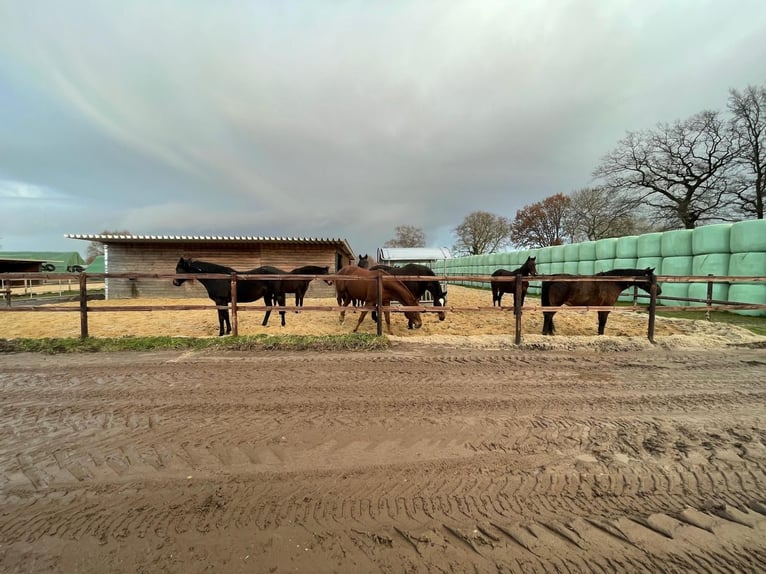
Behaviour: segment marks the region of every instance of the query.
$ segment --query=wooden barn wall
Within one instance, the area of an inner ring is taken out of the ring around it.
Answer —
[[[167,274],[173,274],[180,256],[218,263],[244,272],[263,265],[270,265],[287,271],[305,265],[328,266],[331,274],[336,271],[336,255],[338,248],[333,245],[273,244],[212,244],[208,243],[162,244],[108,244],[107,273],[129,273],[133,272]],[[171,279],[137,278],[139,279],[108,279],[107,293],[108,299],[139,298],[172,298],[207,297],[207,292],[198,281],[188,281],[178,288],[174,286]],[[335,297],[334,287],[319,280],[313,280],[306,297]]]

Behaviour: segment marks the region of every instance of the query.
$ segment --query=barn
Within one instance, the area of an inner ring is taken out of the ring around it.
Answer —
[[[227,266],[243,272],[265,265],[277,267],[288,271],[304,265],[328,266],[330,273],[355,260],[355,254],[344,239],[235,236],[175,236],[88,234],[67,234],[66,238],[101,243],[104,247],[104,273],[173,274],[180,257],[204,260]],[[134,278],[110,278],[106,280],[106,299],[136,298],[177,298],[206,296],[206,290],[197,281],[188,281],[176,288],[169,279],[138,277]],[[335,297],[334,288],[321,281],[312,281],[306,297]]]

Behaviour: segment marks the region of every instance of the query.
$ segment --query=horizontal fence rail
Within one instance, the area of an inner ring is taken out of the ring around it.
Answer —
[[[157,279],[171,281],[175,279],[225,279],[231,281],[235,293],[237,281],[250,279],[276,281],[290,280],[353,281],[377,281],[378,300],[374,306],[355,307],[360,311],[377,311],[377,335],[382,335],[382,316],[385,311],[399,312],[414,311],[424,313],[455,312],[515,312],[515,344],[521,343],[521,317],[523,311],[644,311],[648,313],[648,339],[654,343],[654,327],[657,301],[675,301],[701,303],[705,306],[662,306],[665,311],[704,311],[708,314],[713,311],[746,310],[764,310],[766,305],[715,300],[711,297],[713,284],[753,283],[758,284],[766,282],[766,277],[738,276],[655,276],[655,289],[647,276],[585,276],[571,275],[503,276],[495,277],[483,275],[407,276],[381,274],[374,278],[340,275],[291,275],[237,273],[227,274],[197,273],[81,273],[0,273],[1,293],[5,296],[6,306],[0,305],[0,312],[76,312],[80,314],[81,338],[88,338],[88,312],[173,311],[230,309],[232,316],[232,334],[236,335],[237,313],[244,311],[289,311],[295,307],[272,305],[239,305],[234,296],[230,306],[202,305],[131,305],[106,307],[87,305],[94,298],[87,295],[87,280],[102,283],[108,279]],[[382,305],[382,284],[387,281],[438,281],[443,284],[468,283],[515,282],[516,296],[514,306],[454,306],[436,307],[428,306]],[[644,282],[650,285],[650,294],[639,294],[635,286],[632,306],[556,306],[536,307],[519,305],[523,283],[550,281],[570,282],[587,281],[615,281]],[[20,281],[71,281],[77,284],[79,306],[35,305],[12,307],[13,282]],[[707,283],[707,298],[670,297],[656,296],[656,283]],[[302,306],[300,311],[321,312],[338,312],[348,308],[343,306]],[[639,306],[638,299],[648,300],[647,304]]]

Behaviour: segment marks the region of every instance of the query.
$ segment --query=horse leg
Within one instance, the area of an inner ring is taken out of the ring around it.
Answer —
[[[390,311],[384,311],[384,316],[386,324],[388,334],[391,335],[393,334],[391,328],[390,315]]]
[[[360,312],[360,316],[358,321],[357,324],[353,330],[356,333],[367,313],[366,309],[365,311]]]
[[[598,335],[603,335],[604,333],[605,327],[609,313],[609,311],[598,311]]]
[[[283,293],[278,296],[277,301],[279,305],[279,306],[284,307],[286,304],[286,297],[284,293]],[[280,314],[281,322],[281,326],[284,327],[286,323],[285,322],[285,317],[286,313],[283,309],[279,312]]]
[[[555,331],[553,320],[553,315],[554,317],[555,312],[544,312],[544,318],[542,335],[554,335]]]
[[[265,312],[264,318],[262,322],[262,326],[268,326],[268,322],[271,314],[271,310],[270,309]],[[269,307],[273,305],[272,296],[267,294],[264,297],[265,306]]]
[[[225,332],[224,330],[224,326],[226,321],[226,316],[227,312],[226,311],[222,309],[217,309],[219,324],[219,336],[223,336]]]

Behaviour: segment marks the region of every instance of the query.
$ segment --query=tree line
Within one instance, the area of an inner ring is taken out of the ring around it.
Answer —
[[[558,193],[518,210],[514,220],[484,211],[471,212],[453,231],[456,241],[452,248],[455,255],[472,255],[497,252],[509,247],[532,248],[681,228],[692,229],[702,224],[764,218],[764,199],[766,184],[766,84],[759,86],[749,86],[741,91],[730,89],[726,111],[705,110],[684,119],[668,123],[659,123],[653,128],[628,132],[592,171],[595,185],[566,194]],[[385,247],[425,247],[425,235],[420,228],[404,225],[396,228],[396,237],[386,242]]]

